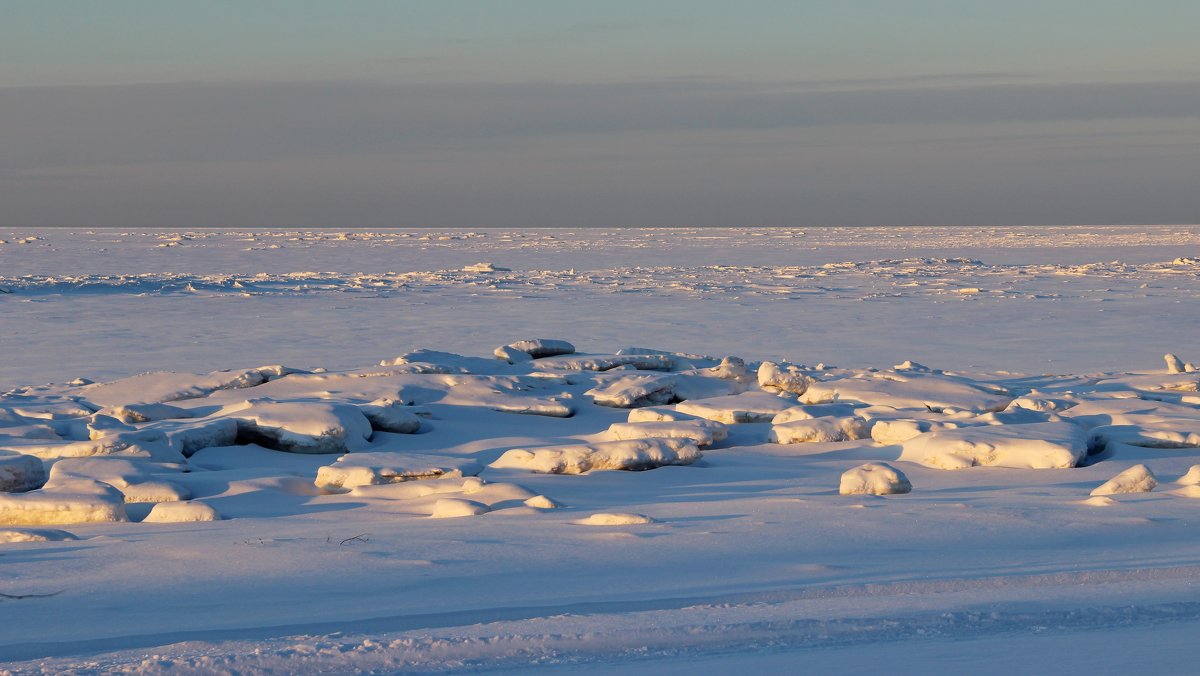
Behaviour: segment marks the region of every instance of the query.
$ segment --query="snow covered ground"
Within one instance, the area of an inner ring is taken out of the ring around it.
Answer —
[[[1200,389],[1198,326],[1200,227],[647,230],[194,232],[25,230],[0,232],[0,523],[0,667],[16,672],[441,671],[688,673],[738,670],[876,672],[884,665],[949,673],[1188,671],[1200,611]]]

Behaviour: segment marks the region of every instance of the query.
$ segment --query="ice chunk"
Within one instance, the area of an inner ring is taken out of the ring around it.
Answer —
[[[772,424],[782,424],[798,420],[808,420],[819,417],[844,417],[856,415],[856,406],[848,404],[817,404],[810,405],[793,406],[780,412],[771,420]]]
[[[237,422],[239,442],[254,443],[281,451],[310,454],[343,453],[364,447],[371,437],[372,431],[370,422],[356,406],[345,404],[311,402],[293,403],[265,402],[249,402],[246,407],[226,415]]]
[[[768,391],[792,393],[799,395],[805,394],[811,380],[794,366],[785,368],[774,362],[764,361],[760,366],[757,374],[759,386]]]
[[[801,403],[814,404],[841,401],[855,401],[870,405],[884,405],[899,409],[930,409],[934,410],[953,409],[979,413],[1004,410],[1014,398],[994,387],[940,374],[911,371],[867,371],[848,377],[812,382],[801,398]]]
[[[140,503],[177,501],[190,499],[192,493],[173,481],[161,478],[157,473],[173,471],[176,467],[139,459],[103,457],[64,459],[56,462],[50,471],[50,484],[57,484],[66,480],[88,479],[100,481],[116,488],[123,494],[126,503]]]
[[[869,434],[869,426],[864,419],[856,417],[820,417],[807,420],[798,420],[772,426],[767,439],[773,443],[790,444],[813,442],[837,442],[867,438]]]
[[[847,471],[841,477],[839,489],[839,493],[843,495],[861,494],[884,495],[909,493],[912,489],[911,483],[901,471],[885,463],[867,463]]]
[[[532,361],[533,357],[528,353],[509,346],[502,346],[494,349],[494,356],[499,359],[503,360],[510,364],[517,364]]]
[[[632,423],[643,422],[672,421],[693,420],[702,420],[702,418],[681,412],[672,407],[661,406],[659,407],[644,407],[631,409],[627,417],[627,421]]]
[[[728,424],[768,422],[781,412],[796,405],[794,401],[773,394],[761,392],[750,392],[741,394],[686,401],[676,405],[676,409],[681,412]]]
[[[1149,421],[1134,425],[1106,425],[1095,427],[1089,431],[1089,447],[1092,452],[1111,450],[1120,444],[1148,448],[1200,448],[1200,420],[1165,419],[1157,421]]]
[[[218,521],[222,519],[220,513],[210,505],[199,501],[191,501],[189,502],[163,502],[155,505],[143,520],[144,523],[173,523]]]
[[[1104,496],[1117,494],[1151,492],[1158,484],[1157,479],[1145,464],[1137,464],[1121,472],[1111,479],[1092,491],[1089,495],[1096,496]]]
[[[32,490],[40,487],[47,481],[47,477],[42,460],[33,456],[21,454],[14,455],[0,455],[0,493],[7,492],[14,493]]]
[[[190,457],[200,450],[207,448],[234,445],[238,435],[238,422],[229,418],[204,418],[193,421],[163,421],[149,424],[147,429],[154,429],[162,432],[168,445],[179,452],[185,457]]]
[[[675,400],[676,377],[669,375],[631,375],[618,378],[589,390],[585,394],[592,397],[595,404],[611,407],[629,408],[667,404]]]
[[[701,454],[696,444],[689,439],[643,439],[623,441],[597,442],[590,444],[568,445],[529,449],[513,449],[506,452],[489,466],[498,469],[523,469],[535,472],[559,474],[579,474],[593,470],[623,470],[642,471],[668,465],[687,465],[700,458]]]
[[[1169,353],[1164,356],[1168,373],[1172,374],[1176,374],[1185,372],[1185,365],[1181,359],[1173,354]]]
[[[573,354],[575,350],[575,346],[565,340],[549,339],[527,339],[511,343],[496,350],[496,356],[506,360],[508,352],[503,357],[500,350],[518,351],[526,354],[535,359]]]
[[[447,456],[386,452],[352,453],[344,455],[331,465],[319,468],[315,482],[316,486],[327,491],[347,490],[358,486],[396,483],[410,481],[471,476],[479,473],[482,467],[473,459]]]
[[[900,459],[940,469],[959,469],[975,466],[991,466],[1030,469],[1074,468],[1085,456],[1087,449],[1087,436],[1079,427],[1070,423],[1036,423],[1024,425],[988,425],[926,433],[903,442]]]
[[[926,433],[961,428],[962,424],[951,421],[940,421],[913,419],[903,419],[891,420],[877,419],[871,429],[871,438],[878,443],[887,445],[898,444]]]
[[[480,515],[491,511],[489,506],[477,501],[455,498],[442,498],[437,500],[431,514],[431,518],[455,518]]]
[[[40,489],[24,493],[0,493],[0,525],[49,525],[100,522],[127,521],[122,493],[110,485],[90,480],[72,479],[46,486]]]
[[[654,354],[627,354],[623,355],[571,356],[554,357],[537,360],[534,365],[539,369],[554,370],[583,371],[605,371],[624,366],[630,366],[638,370],[650,370],[671,371],[674,365],[674,358],[668,355]]]
[[[402,402],[387,398],[383,398],[359,407],[374,430],[394,433],[409,434],[417,432],[421,426],[421,420],[407,407]]]
[[[107,383],[86,386],[82,391],[88,400],[106,406],[127,406],[131,404],[159,403],[205,397],[219,390],[251,388],[281,377],[302,371],[284,366],[273,365],[241,370],[214,372],[206,375],[159,372],[148,373]]]
[[[19,528],[21,529],[0,529],[0,543],[41,542],[78,540],[77,536],[65,531],[54,529]]]
[[[647,524],[654,523],[654,519],[644,515],[628,513],[596,513],[585,518],[572,522],[578,525],[597,526],[610,526],[633,525]]]
[[[608,430],[608,435],[618,440],[624,440],[654,438],[681,438],[690,439],[701,447],[725,440],[729,433],[724,424],[702,419],[697,420],[613,423]]]
[[[104,409],[100,412],[116,417],[124,423],[138,423],[162,420],[191,418],[195,416],[195,411],[163,403],[155,403],[149,404],[143,403],[141,404],[131,404]]]

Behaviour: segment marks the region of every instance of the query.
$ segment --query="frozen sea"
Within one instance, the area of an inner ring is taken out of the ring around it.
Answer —
[[[0,230],[0,566],[0,673],[498,672],[662,673],[793,672],[1071,673],[1190,672],[1200,613],[1200,373],[1200,226],[1081,227],[420,230]],[[882,463],[906,476],[912,492],[839,495],[840,481],[863,464]],[[576,351],[528,360],[522,348],[498,360],[495,348],[532,338],[568,340]]]

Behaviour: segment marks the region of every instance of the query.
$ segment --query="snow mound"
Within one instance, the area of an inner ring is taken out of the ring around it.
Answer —
[[[1102,496],[1131,493],[1151,492],[1158,484],[1157,478],[1145,464],[1137,464],[1121,472],[1105,483],[1093,490],[1089,495],[1096,496]]]
[[[691,440],[702,447],[727,439],[728,431],[724,424],[703,419],[696,420],[613,423],[608,429],[607,434],[617,440],[627,440],[657,438],[682,438]]]
[[[175,523],[220,521],[222,517],[219,512],[208,504],[198,501],[188,502],[163,502],[155,505],[144,519],[142,523]]]
[[[769,422],[781,412],[795,406],[795,401],[772,394],[761,392],[749,392],[741,394],[685,401],[676,405],[677,411],[714,421],[729,424]]]
[[[0,455],[0,493],[5,492],[14,493],[32,490],[40,487],[46,482],[47,476],[43,463],[39,458],[29,455],[18,454],[14,455]]]
[[[1187,485],[1170,492],[1174,495],[1187,498],[1200,499],[1200,485]]]
[[[54,529],[43,529],[21,528],[19,529],[0,529],[0,544],[9,543],[38,542],[64,541],[79,540],[77,536],[65,531]]]
[[[50,525],[121,521],[127,520],[123,493],[105,483],[81,479],[72,479],[48,485],[41,489],[18,494],[0,493],[0,525]]]
[[[866,438],[870,435],[868,422],[858,417],[820,417],[806,420],[797,420],[773,426],[768,435],[768,440],[775,443],[788,444],[815,442],[820,443],[839,442]]]
[[[492,511],[488,505],[476,501],[457,498],[443,498],[436,501],[431,514],[431,518],[455,518],[481,515]]]
[[[1115,500],[1106,496],[1093,496],[1079,502],[1081,504],[1098,507],[1106,507],[1118,504]]]
[[[960,469],[975,466],[992,466],[1025,469],[1049,469],[1074,467],[1085,457],[1087,449],[1087,436],[1079,427],[1070,423],[1037,423],[1024,425],[990,425],[940,431],[923,434],[903,442],[900,459],[939,469]]]
[[[1189,469],[1178,481],[1177,483],[1184,486],[1195,485],[1200,485],[1200,465],[1192,465]]]
[[[655,523],[655,520],[645,515],[629,513],[595,513],[583,519],[572,522],[577,525],[596,526],[610,526],[635,525]]]
[[[332,464],[318,469],[315,485],[325,491],[335,491],[348,490],[357,486],[375,485],[442,478],[459,478],[478,474],[482,468],[475,460],[445,456],[388,452],[347,453]]]
[[[758,385],[766,391],[789,393],[800,395],[805,394],[811,380],[794,366],[783,367],[775,362],[765,361],[760,364],[757,374]]]
[[[864,404],[889,406],[898,409],[931,409],[937,411],[948,409],[969,411],[977,413],[1002,410],[1008,406],[1013,397],[993,387],[942,374],[907,371],[867,371],[832,380],[811,382],[801,398],[801,403],[814,404],[842,401],[856,401]]]
[[[239,443],[256,443],[265,447],[287,452],[310,454],[343,453],[364,447],[372,436],[371,423],[357,407],[347,404],[304,402],[297,403],[263,402],[247,402],[244,408],[225,415],[237,422]]]
[[[523,504],[529,507],[539,509],[554,509],[563,508],[562,504],[544,495],[537,495],[525,500]]]
[[[393,433],[408,434],[416,433],[421,428],[421,420],[401,402],[388,398],[383,398],[358,407],[367,419],[374,430]]]
[[[509,360],[513,352],[522,353],[533,359],[539,359],[556,356],[574,354],[576,350],[573,344],[565,340],[551,339],[527,339],[514,342],[496,349],[495,354],[498,358]]]
[[[846,495],[864,494],[877,495],[902,494],[911,492],[912,485],[905,475],[899,470],[885,463],[867,463],[852,469],[842,474],[839,487],[839,494]]]
[[[609,407],[630,408],[668,404],[677,399],[675,392],[677,377],[669,375],[630,375],[615,379],[585,392],[586,396],[591,396],[595,404]]]
[[[701,454],[696,444],[688,439],[642,439],[636,440],[600,442],[529,449],[513,449],[506,452],[489,466],[496,469],[522,469],[540,473],[563,474],[579,474],[594,470],[616,470],[641,471],[669,465],[688,465],[700,458]]]

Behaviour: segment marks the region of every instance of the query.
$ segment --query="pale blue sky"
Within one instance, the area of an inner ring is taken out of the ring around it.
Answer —
[[[166,225],[513,226],[1117,222],[1200,222],[1194,177],[1200,174],[1200,3],[1192,1],[765,0],[734,2],[709,0],[573,1],[569,0],[285,1],[44,1],[0,2],[0,225]]]

